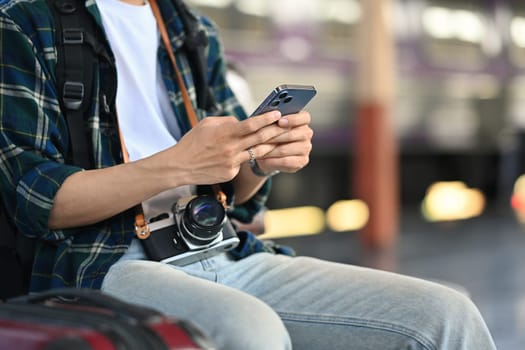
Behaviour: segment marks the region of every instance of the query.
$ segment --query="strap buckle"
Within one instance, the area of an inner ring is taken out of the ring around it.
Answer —
[[[136,237],[139,239],[147,239],[151,234],[151,232],[147,223],[145,219],[144,215],[142,211],[142,207],[140,205],[136,207],[137,212],[135,218],[135,229]]]
[[[83,44],[84,42],[84,33],[82,29],[64,29],[63,32],[63,44]]]
[[[80,82],[65,81],[63,88],[63,98],[64,104],[67,109],[73,110],[77,110],[81,107],[84,97],[84,84]]]

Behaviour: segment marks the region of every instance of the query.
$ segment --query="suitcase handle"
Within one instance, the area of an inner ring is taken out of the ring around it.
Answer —
[[[9,300],[10,303],[31,304],[44,304],[47,302],[57,302],[65,304],[73,304],[77,306],[95,307],[104,309],[113,312],[116,316],[133,323],[146,323],[165,316],[157,311],[149,308],[129,303],[120,300],[110,295],[104,293],[99,290],[80,288],[60,288],[17,297]]]

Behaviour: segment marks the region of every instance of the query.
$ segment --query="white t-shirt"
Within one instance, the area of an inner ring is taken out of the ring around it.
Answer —
[[[115,56],[118,80],[116,102],[119,124],[128,152],[131,161],[144,158],[176,144],[181,133],[168,97],[167,91],[162,80],[157,56],[160,38],[156,21],[149,4],[145,4],[140,6],[128,4],[119,0],[96,0],[101,13],[102,20],[110,45]],[[160,194],[143,202],[143,207],[146,218],[154,217],[170,208],[177,198],[190,195],[192,191],[191,186],[183,186]]]
[[[149,4],[140,6],[127,4],[119,0],[97,0],[97,4],[101,12],[102,21],[115,56],[118,78],[118,85],[116,101],[119,123],[129,154],[130,160],[137,160],[151,155],[175,144],[180,136],[180,130],[163,83],[157,58],[159,43],[159,35],[156,22]]]

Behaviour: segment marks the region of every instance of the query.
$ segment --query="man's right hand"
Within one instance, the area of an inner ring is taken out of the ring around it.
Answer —
[[[279,112],[273,111],[241,121],[233,117],[208,117],[197,124],[192,130],[182,137],[178,144],[162,153],[167,153],[160,156],[165,160],[166,169],[180,180],[177,186],[184,184],[212,184],[230,181],[238,174],[241,164],[247,162],[250,156],[247,150],[251,149],[257,159],[274,150],[275,146],[268,141],[286,132],[286,130],[278,126],[275,122],[281,117]]]

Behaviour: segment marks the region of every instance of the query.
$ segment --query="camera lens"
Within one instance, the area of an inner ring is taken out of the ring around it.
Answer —
[[[287,97],[288,96],[288,92],[286,91],[285,91],[281,93],[280,92],[279,99],[283,99]]]
[[[210,196],[198,196],[191,200],[185,208],[182,220],[182,232],[188,240],[195,244],[199,244],[200,245],[210,243],[220,234],[226,214],[223,206],[214,198]]]
[[[207,196],[201,196],[196,198],[190,202],[189,207],[191,211],[191,215],[195,222],[197,224],[204,227],[213,227],[219,224],[221,224],[224,217],[224,208],[216,200],[211,198]]]

